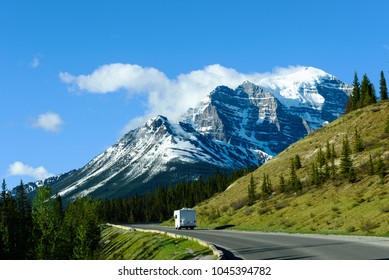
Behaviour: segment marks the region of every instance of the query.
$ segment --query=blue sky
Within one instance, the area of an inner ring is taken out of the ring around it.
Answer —
[[[76,1],[72,0],[42,1],[14,1],[0,1],[0,91],[1,95],[0,124],[1,133],[0,152],[0,179],[4,178],[10,188],[22,181],[28,182],[53,174],[57,174],[81,167],[118,140],[123,133],[153,114],[176,114],[201,97],[191,98],[195,92],[213,87],[215,83],[259,73],[266,73],[298,65],[318,67],[348,83],[352,82],[354,71],[361,77],[365,72],[378,89],[379,73],[382,69],[389,78],[389,40],[388,1],[253,1],[242,0],[236,1],[152,1],[148,0],[136,1]]]

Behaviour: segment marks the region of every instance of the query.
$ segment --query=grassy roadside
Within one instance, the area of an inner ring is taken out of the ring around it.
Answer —
[[[205,247],[194,241],[181,238],[182,239],[176,239],[160,234],[145,232],[131,232],[113,227],[106,227],[101,231],[100,250],[98,259],[111,260],[178,260],[201,259],[215,259],[213,253],[209,248]]]

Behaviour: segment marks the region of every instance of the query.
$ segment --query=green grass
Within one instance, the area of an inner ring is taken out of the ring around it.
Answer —
[[[162,234],[134,231],[136,232],[131,232],[113,227],[107,227],[102,230],[100,245],[99,259],[112,260],[174,260],[197,259],[215,259],[210,249],[199,244],[198,242],[181,238],[172,238]]]
[[[389,236],[389,135],[384,130],[386,119],[389,114],[389,102],[383,102],[350,113],[329,124],[323,128],[300,140],[252,173],[256,184],[256,191],[259,196],[264,174],[268,174],[272,183],[273,193],[267,200],[258,199],[255,204],[250,207],[246,206],[247,190],[250,179],[250,174],[234,182],[227,190],[196,206],[198,213],[197,223],[201,227],[222,227],[226,225],[233,229],[309,233],[342,234],[372,235]],[[338,156],[335,163],[339,168],[342,141],[346,134],[353,148],[354,133],[356,127],[365,144],[365,149],[361,152],[352,154],[353,165],[357,172],[357,182],[351,183],[339,173],[334,180],[328,180],[318,189],[310,184],[310,168],[315,159],[320,146],[325,152],[327,140],[334,145]],[[278,191],[279,177],[280,173],[288,180],[291,160],[297,153],[300,157],[303,167],[296,172],[303,184],[303,190],[296,193],[285,194]],[[380,156],[385,163],[386,173],[383,180],[377,175],[367,175],[367,165],[370,154],[375,161]]]

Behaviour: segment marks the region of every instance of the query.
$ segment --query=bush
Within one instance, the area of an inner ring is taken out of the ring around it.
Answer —
[[[244,197],[240,199],[238,199],[236,200],[231,202],[230,205],[231,208],[236,211],[237,210],[238,210],[247,205],[247,199],[248,198]]]
[[[278,202],[274,205],[274,206],[276,210],[280,210],[288,206],[289,206],[289,202],[285,201],[280,201]]]
[[[374,229],[380,226],[378,225],[380,224],[370,221],[365,221],[361,223],[361,227],[360,225],[362,231],[366,232],[370,232]]]
[[[245,214],[245,215],[249,216],[250,215],[254,212],[254,208],[252,207],[248,207],[247,209],[246,207]]]
[[[351,232],[350,233],[357,231],[356,230],[355,226],[349,226],[346,228],[347,232]]]
[[[262,207],[258,209],[258,214],[263,215],[269,212],[270,212],[271,208],[269,207]]]

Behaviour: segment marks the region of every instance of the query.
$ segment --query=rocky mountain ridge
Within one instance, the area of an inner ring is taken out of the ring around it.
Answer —
[[[312,131],[334,120],[342,114],[351,88],[336,78],[318,69],[308,67],[289,77],[275,77],[262,80],[256,84],[246,81],[235,89],[224,86],[217,86],[197,107],[188,109],[179,122],[173,123],[161,115],[149,120],[142,126],[130,131],[115,144],[89,162],[85,166],[50,182],[53,192],[61,194],[64,198],[72,198],[89,195],[94,197],[107,198],[117,197],[146,192],[162,185],[173,184],[179,181],[193,179],[214,174],[218,170],[228,172],[238,168],[246,168],[260,165]]]

